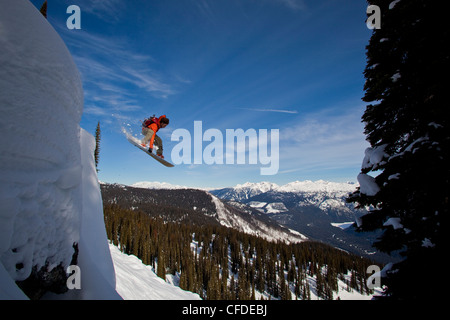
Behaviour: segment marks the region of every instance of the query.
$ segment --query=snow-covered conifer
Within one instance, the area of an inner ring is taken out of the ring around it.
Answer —
[[[449,121],[446,92],[448,87],[449,56],[447,46],[450,31],[445,25],[445,14],[439,2],[423,0],[393,1],[386,0],[372,0],[369,4],[379,6],[381,13],[381,29],[374,30],[367,49],[367,65],[364,73],[366,80],[364,101],[369,103],[362,118],[365,124],[365,133],[371,146],[366,152],[361,171],[358,177],[361,186],[348,200],[371,210],[362,219],[361,230],[384,229],[383,237],[373,245],[385,253],[400,250],[405,258],[402,262],[395,264],[385,279],[387,286],[386,295],[396,298],[425,298],[417,296],[426,292],[429,299],[436,294],[436,278],[425,282],[418,278],[430,266],[437,264],[443,257],[443,234],[445,230],[444,217],[448,215],[449,177]]]

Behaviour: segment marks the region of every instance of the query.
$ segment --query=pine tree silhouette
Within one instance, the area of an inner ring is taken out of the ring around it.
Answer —
[[[101,131],[100,126],[100,122],[98,122],[95,133],[95,139],[96,143],[94,152],[95,164],[95,165],[97,172],[99,171],[98,168],[99,159],[100,147]]]
[[[42,5],[40,9],[41,14],[47,19],[47,1],[45,1]]]
[[[439,265],[444,257],[444,233],[447,227],[444,219],[449,213],[450,173],[448,166],[450,158],[449,117],[446,106],[447,102],[449,59],[446,40],[450,37],[444,11],[438,2],[422,0],[396,1],[386,0],[373,0],[369,3],[380,6],[382,27],[373,31],[367,50],[367,65],[364,72],[366,80],[364,101],[369,103],[362,118],[365,123],[365,133],[372,148],[367,150],[360,176],[365,181],[369,172],[374,172],[374,181],[379,189],[376,193],[364,191],[362,187],[350,197],[348,201],[358,203],[360,207],[374,208],[362,218],[361,231],[384,229],[383,237],[373,245],[378,249],[388,253],[399,250],[406,259],[395,265],[384,280],[387,287],[386,296],[397,299],[420,298],[432,298],[438,295],[437,285],[440,281],[437,273],[427,273],[431,278],[424,282],[418,279],[418,272],[424,272],[431,265]]]

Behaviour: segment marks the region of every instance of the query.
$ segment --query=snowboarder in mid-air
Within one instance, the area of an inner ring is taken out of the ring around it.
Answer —
[[[141,146],[146,147],[149,142],[149,148],[148,150],[151,154],[152,152],[154,144],[157,148],[156,155],[163,159],[164,159],[163,152],[163,144],[161,138],[156,134],[161,128],[165,128],[169,123],[169,119],[164,115],[163,115],[158,118],[153,115],[153,116],[149,118],[144,120],[142,124],[143,128],[142,129],[142,133],[144,137],[141,142]]]

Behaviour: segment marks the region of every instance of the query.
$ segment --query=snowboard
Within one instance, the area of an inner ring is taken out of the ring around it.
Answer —
[[[149,152],[149,150],[143,147],[138,143],[131,138],[132,137],[127,136],[127,140],[132,144],[140,149],[149,155],[154,159],[160,163],[167,167],[174,167],[174,165],[167,161],[154,154]]]

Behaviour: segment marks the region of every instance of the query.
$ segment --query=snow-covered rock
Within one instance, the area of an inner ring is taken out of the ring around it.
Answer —
[[[2,1],[0,16],[0,119],[0,299],[27,299],[14,282],[28,279],[34,267],[47,273],[57,267],[67,268],[75,258],[80,272],[81,289],[69,290],[66,294],[55,296],[49,295],[45,298],[72,299],[121,299],[115,290],[115,274],[105,232],[100,191],[95,168],[93,152],[95,145],[95,138],[79,127],[83,108],[83,93],[80,75],[68,50],[56,31],[30,2],[25,0]],[[78,244],[78,255],[73,245]]]
[[[0,93],[0,186],[0,216],[1,224],[0,261],[14,280],[25,280],[30,274],[33,266],[40,268],[47,265],[50,269],[59,264],[68,265],[74,252],[73,244],[79,242],[79,233],[81,205],[81,177],[80,122],[83,106],[83,94],[80,76],[69,52],[60,37],[41,14],[27,1],[19,0],[14,2],[2,3],[0,13],[1,28],[0,35]]]

